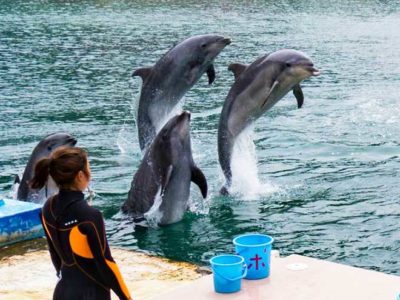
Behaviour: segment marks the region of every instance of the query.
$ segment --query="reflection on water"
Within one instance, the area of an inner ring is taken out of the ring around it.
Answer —
[[[106,216],[109,239],[115,245],[157,253],[166,257],[204,263],[215,253],[232,252],[232,237],[247,232],[265,232],[275,237],[274,246],[284,254],[297,253],[400,275],[399,250],[400,189],[399,184],[400,107],[398,88],[400,81],[399,31],[400,25],[399,1],[225,1],[216,3],[209,1],[171,1],[161,4],[156,1],[11,1],[0,1],[0,196],[11,195],[14,174],[22,172],[32,149],[43,136],[59,130],[68,131],[79,139],[78,144],[89,150],[94,175],[95,203]],[[134,103],[140,83],[130,78],[133,69],[154,64],[171,46],[191,35],[203,33],[218,33],[232,38],[233,43],[226,48],[216,60],[216,81],[209,87],[205,77],[186,95],[184,108],[192,112],[192,142],[194,158],[209,180],[210,197],[204,202],[196,186],[192,187],[191,208],[181,223],[161,228],[135,228],[130,221],[120,214],[119,207],[125,201],[133,175],[141,160],[136,131]],[[233,81],[227,66],[233,62],[251,63],[257,56],[283,48],[295,48],[308,54],[323,74],[303,83],[305,105],[299,111],[291,93],[254,124],[254,139],[258,172],[247,178],[250,182],[232,197],[222,197],[217,194],[224,181],[217,161],[217,125],[222,104]],[[262,189],[255,194],[254,183]]]

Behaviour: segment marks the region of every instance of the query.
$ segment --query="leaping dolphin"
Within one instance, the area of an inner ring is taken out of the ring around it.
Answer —
[[[189,89],[197,82],[204,72],[207,73],[209,85],[215,80],[215,73],[213,61],[216,57],[232,40],[223,36],[207,34],[194,36],[183,41],[171,49],[152,67],[136,69],[131,76],[140,76],[143,82],[138,106],[137,119],[137,123],[140,147],[142,151],[149,145],[156,135],[157,131],[162,127],[162,120],[165,120],[176,105]]]
[[[56,193],[58,190],[54,184],[49,184],[51,187],[47,185],[43,188],[39,190],[31,189],[29,185],[30,180],[34,177],[34,169],[36,162],[45,157],[47,157],[56,149],[62,146],[72,147],[78,142],[74,137],[67,133],[54,133],[49,135],[42,139],[34,149],[25,168],[22,178],[22,180],[20,180],[17,195],[17,199],[22,201],[26,201],[39,203],[43,203],[47,198]],[[19,180],[17,178],[16,182],[17,184]]]
[[[231,64],[229,68],[234,74],[235,80],[224,103],[220,118],[218,134],[218,150],[219,160],[226,182],[221,190],[221,194],[227,194],[232,181],[231,160],[232,153],[236,138],[247,127],[273,106],[292,89],[297,100],[298,108],[302,107],[304,100],[303,92],[300,86],[300,82],[312,76],[317,76],[321,73],[315,68],[311,59],[305,54],[299,51],[288,49],[284,49],[260,57],[250,65],[246,65],[238,63]]]
[[[204,198],[207,196],[207,182],[203,173],[194,163],[192,155],[190,137],[190,113],[184,111],[179,115],[172,118],[161,130],[148,148],[140,165],[138,170],[134,176],[128,196],[127,200],[122,207],[123,212],[131,214],[134,218],[139,219],[143,218],[150,210],[156,212],[159,217],[156,221],[158,225],[166,225],[180,221],[187,209],[190,190],[190,183],[193,182],[198,185]]]

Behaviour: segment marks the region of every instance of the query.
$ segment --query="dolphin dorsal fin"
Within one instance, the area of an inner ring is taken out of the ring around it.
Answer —
[[[195,183],[200,188],[203,198],[207,198],[207,194],[208,188],[206,179],[203,173],[198,167],[194,165],[192,168],[191,173],[191,181]]]
[[[233,63],[229,65],[228,70],[232,71],[235,77],[236,80],[240,75],[247,67],[247,65],[240,63]]]
[[[304,96],[300,85],[298,84],[296,85],[295,85],[293,89],[293,93],[295,96],[297,101],[298,107],[299,108],[301,108],[304,102]]]
[[[132,77],[139,76],[141,77],[144,82],[148,76],[149,77],[150,73],[151,74],[153,68],[151,67],[144,67],[142,68],[137,69],[132,73]]]

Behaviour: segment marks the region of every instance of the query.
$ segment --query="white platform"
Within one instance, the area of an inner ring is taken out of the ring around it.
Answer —
[[[272,258],[271,273],[269,279],[259,280],[242,280],[242,291],[232,294],[218,294],[213,291],[213,275],[208,275],[176,289],[171,292],[158,296],[153,300],[203,300],[216,299],[249,300],[352,300],[396,300],[400,292],[400,277],[343,265],[296,255],[292,255],[284,258]]]

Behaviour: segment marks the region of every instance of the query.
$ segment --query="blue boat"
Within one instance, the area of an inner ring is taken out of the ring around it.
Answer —
[[[17,242],[36,238],[44,236],[44,232],[41,223],[39,215],[41,209],[41,205],[33,203],[6,199],[2,201],[0,198],[0,247]]]

